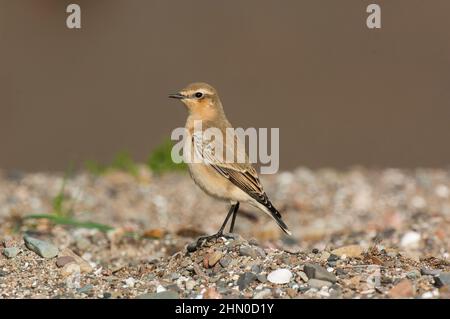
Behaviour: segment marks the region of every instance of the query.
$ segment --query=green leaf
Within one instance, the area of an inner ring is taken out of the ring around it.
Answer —
[[[60,216],[52,214],[31,214],[33,215],[28,215],[23,218],[26,219],[46,219],[51,221],[56,224],[73,226],[74,227],[80,228],[97,229],[103,232],[106,232],[114,229],[115,228],[104,224],[97,223],[89,221],[79,221],[75,219],[68,217]]]

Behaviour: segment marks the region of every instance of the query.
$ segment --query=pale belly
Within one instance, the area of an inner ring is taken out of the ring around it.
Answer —
[[[236,186],[225,177],[215,171],[215,169],[208,165],[203,163],[191,163],[187,162],[190,174],[196,184],[206,193],[216,198],[224,200],[244,202],[248,201],[251,198],[246,193]],[[185,158],[191,154],[184,153]],[[193,144],[190,150],[194,153]],[[187,139],[187,144],[192,139]],[[185,147],[184,151],[190,148]],[[194,157],[187,157],[192,159]]]

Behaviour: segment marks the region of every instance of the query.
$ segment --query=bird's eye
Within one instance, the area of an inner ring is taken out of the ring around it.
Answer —
[[[203,93],[200,92],[196,92],[194,95],[195,97],[199,99],[203,97]]]

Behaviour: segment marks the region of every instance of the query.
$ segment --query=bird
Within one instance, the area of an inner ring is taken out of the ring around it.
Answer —
[[[241,203],[247,203],[272,217],[285,234],[291,235],[290,231],[284,222],[280,213],[274,206],[264,190],[257,173],[240,142],[235,135],[232,145],[222,142],[216,138],[201,136],[204,131],[210,128],[218,130],[225,135],[227,130],[233,128],[226,116],[220,99],[217,90],[209,84],[201,82],[195,82],[176,93],[169,94],[169,98],[178,99],[185,105],[188,111],[188,115],[185,126],[186,137],[183,148],[183,156],[187,164],[190,175],[196,184],[207,194],[217,199],[229,201],[231,206],[222,225],[217,233],[209,236],[203,236],[198,239],[197,245],[201,245],[205,241],[229,236],[223,233],[230,218],[232,218],[229,233],[233,233],[236,217]],[[223,155],[229,151],[234,151],[235,153],[232,161],[225,161]],[[195,129],[198,121],[201,121],[201,130],[200,135]],[[237,156],[242,156],[243,161],[234,161]],[[199,157],[199,161],[192,160],[194,156]]]

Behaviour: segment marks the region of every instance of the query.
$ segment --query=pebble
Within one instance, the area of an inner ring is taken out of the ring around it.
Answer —
[[[422,275],[426,276],[424,275],[436,276],[440,274],[442,272],[439,270],[432,269],[422,268],[420,271],[421,275]]]
[[[316,279],[311,279],[308,281],[308,285],[312,288],[320,289],[323,287],[331,287],[332,285],[332,283],[328,281]]]
[[[238,277],[237,284],[239,288],[239,290],[243,290],[248,287],[249,284],[254,281],[257,277],[254,273],[248,272],[246,272],[242,274]]]
[[[357,245],[347,245],[349,246],[344,246],[339,248],[332,251],[330,252],[333,254],[337,256],[341,257],[344,255],[345,255],[350,258],[354,258],[361,257],[363,250],[361,246]]]
[[[31,237],[25,234],[24,239],[27,248],[36,253],[40,256],[44,258],[49,258],[47,259],[53,258],[57,256],[59,251],[57,247],[52,244],[48,242]]]
[[[389,297],[394,298],[405,298],[412,297],[414,294],[414,288],[410,280],[406,279],[402,279],[399,283],[389,290],[388,295]]]
[[[75,259],[73,257],[69,256],[61,256],[63,257],[58,257],[56,261],[56,266],[60,268],[65,266],[67,264],[73,262],[75,262]]]
[[[284,284],[288,283],[291,279],[292,278],[292,274],[290,270],[286,269],[278,269],[273,271],[268,275],[267,280],[272,283],[279,284]]]
[[[224,268],[226,268],[231,262],[232,261],[230,257],[226,256],[220,259],[219,264]]]
[[[400,244],[403,248],[414,249],[418,248],[420,243],[421,236],[420,233],[412,231],[409,231],[405,233],[401,239]]]
[[[331,254],[327,259],[328,262],[335,262],[339,260],[340,258],[340,257],[334,254]]]
[[[63,276],[66,277],[76,273],[80,273],[81,271],[80,267],[78,264],[74,263],[69,263],[62,267],[62,271],[61,271]]]
[[[130,277],[124,280],[125,284],[126,287],[129,288],[133,288],[135,286],[136,280],[134,278]]]
[[[192,280],[188,280],[185,284],[186,290],[190,291],[193,290],[196,284],[196,282]]]
[[[267,281],[267,276],[263,274],[258,274],[257,276],[257,280],[262,283],[268,282]]]
[[[336,277],[333,273],[329,272],[321,266],[317,264],[313,264],[309,263],[304,265],[304,271],[308,278],[311,279],[316,279],[328,281],[334,283],[338,280]]]
[[[86,294],[94,288],[93,285],[89,284],[85,286],[80,288],[76,289],[78,293],[82,294],[82,293]]]
[[[251,272],[256,273],[254,274],[259,274],[261,271],[261,266],[259,265],[252,265],[251,268]]]
[[[177,292],[171,291],[164,291],[162,292],[155,293],[143,294],[138,296],[137,299],[179,299],[179,296]]]
[[[271,290],[269,289],[264,289],[264,290],[257,292],[253,297],[253,299],[266,299],[272,295]]]
[[[222,258],[223,254],[223,253],[219,251],[216,251],[209,255],[208,256],[208,263],[209,267],[212,267]]]
[[[20,248],[16,247],[8,247],[3,249],[3,255],[7,257],[8,258],[12,258],[16,257],[19,253],[20,252]]]
[[[61,257],[72,257],[75,261],[80,267],[82,273],[89,273],[93,271],[93,269],[91,265],[84,259],[76,254],[72,251],[70,249],[66,248],[58,255]]]
[[[300,277],[303,282],[308,282],[308,276],[302,271],[300,271],[297,273],[299,277]]]
[[[239,249],[239,254],[242,256],[248,256],[254,258],[254,259],[258,257],[256,250],[248,246],[241,246]]]
[[[450,286],[450,272],[441,272],[438,276],[434,277],[435,285],[438,288],[440,288],[444,286]]]

